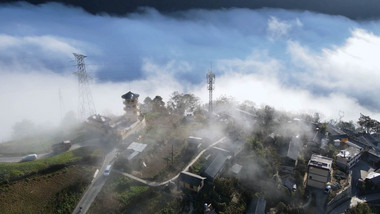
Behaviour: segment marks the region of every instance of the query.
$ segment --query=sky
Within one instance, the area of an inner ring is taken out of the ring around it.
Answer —
[[[206,104],[208,97],[205,75],[211,67],[216,76],[214,98],[224,96],[233,97],[238,101],[250,100],[258,106],[269,105],[279,110],[300,113],[312,113],[319,112],[324,120],[337,119],[342,115],[344,120],[357,120],[361,112],[380,121],[380,83],[379,61],[380,49],[380,20],[354,21],[345,17],[320,14],[307,11],[295,11],[279,9],[254,9],[194,10],[163,14],[149,8],[143,8],[138,12],[116,17],[105,14],[91,15],[81,9],[53,3],[36,6],[19,4],[0,5],[0,98],[2,102],[0,106],[0,142],[11,138],[13,124],[26,119],[42,126],[56,126],[68,111],[77,111],[78,99],[78,89],[75,75],[76,63],[72,53],[80,53],[88,56],[85,60],[87,72],[93,77],[90,85],[97,113],[121,115],[123,111],[121,95],[130,90],[141,95],[141,101],[148,95],[152,98],[159,94],[167,102],[172,92],[194,93]]]

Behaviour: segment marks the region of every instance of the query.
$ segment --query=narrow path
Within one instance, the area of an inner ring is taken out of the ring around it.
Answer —
[[[181,173],[179,173],[170,179],[163,182],[159,182],[149,181],[139,178],[131,174],[119,171],[120,170],[113,170],[116,172],[120,173],[120,174],[130,178],[141,183],[154,187],[165,185],[171,181],[172,181],[178,178],[180,174]],[[210,145],[208,147],[204,149],[194,158],[192,160],[182,171],[188,171],[189,167],[193,165],[201,156],[206,151],[216,145],[222,142],[226,139],[226,137],[222,137],[222,138]]]

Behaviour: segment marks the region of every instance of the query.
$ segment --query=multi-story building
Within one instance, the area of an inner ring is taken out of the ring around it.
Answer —
[[[315,154],[313,154],[310,159],[308,165],[308,173],[307,186],[323,189],[326,187],[327,182],[329,182],[331,178],[332,164],[333,160],[330,158]]]
[[[344,169],[344,170],[348,170],[352,168],[360,159],[362,152],[363,149],[360,147],[352,143],[348,142],[346,142],[346,146],[347,146],[345,149],[340,151],[336,156],[336,162],[337,166],[338,166]]]
[[[125,112],[125,116],[127,120],[132,121],[137,121],[139,117],[140,114],[138,104],[138,100],[139,94],[132,93],[130,90],[129,92],[121,96],[124,100],[123,102],[125,106],[124,108]]]

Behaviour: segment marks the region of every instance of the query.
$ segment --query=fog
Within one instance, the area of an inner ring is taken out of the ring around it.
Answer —
[[[343,120],[357,120],[360,112],[379,120],[380,95],[376,92],[380,90],[380,74],[377,70],[380,64],[376,57],[380,54],[380,29],[379,20],[367,21],[354,21],[344,17],[297,11],[274,9],[251,10],[247,9],[193,10],[164,15],[152,9],[146,8],[123,17],[112,17],[106,14],[95,16],[87,13],[80,9],[56,4],[33,6],[28,4],[0,5],[0,98],[2,102],[0,109],[0,142],[10,139],[13,124],[24,119],[48,126],[56,125],[66,113],[77,109],[77,84],[74,74],[76,70],[73,52],[87,55],[86,61],[87,71],[94,77],[91,87],[97,112],[103,114],[123,114],[121,95],[130,90],[141,95],[141,101],[147,96],[153,97],[160,94],[166,102],[173,91],[192,93],[201,98],[202,102],[207,102],[208,96],[205,83],[205,75],[210,68],[216,73],[216,84],[214,97],[230,96],[241,102],[249,99],[258,105],[269,105],[281,110],[302,113],[320,112],[324,120],[339,118],[339,112],[344,112]]]

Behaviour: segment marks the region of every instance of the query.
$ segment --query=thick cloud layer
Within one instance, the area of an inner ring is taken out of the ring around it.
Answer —
[[[160,95],[167,99],[174,90],[194,93],[206,102],[208,94],[205,85],[205,74],[211,66],[217,75],[215,97],[225,95],[234,97],[240,101],[248,99],[260,105],[267,104],[283,110],[302,112],[320,112],[327,118],[337,119],[340,110],[345,113],[344,120],[357,119],[360,112],[379,119],[380,96],[377,92],[380,88],[380,74],[377,70],[380,64],[376,57],[380,55],[380,21],[358,22],[339,16],[331,16],[307,12],[268,9],[256,10],[240,9],[218,10],[195,10],[163,15],[151,9],[145,9],[138,13],[131,14],[126,17],[93,16],[77,8],[71,8],[56,4],[48,4],[37,7],[26,4],[0,6],[0,98],[3,102],[0,108],[2,118],[0,140],[9,138],[14,123],[23,119],[33,120],[37,123],[58,123],[63,112],[77,109],[77,87],[73,73],[76,69],[73,52],[86,54],[87,71],[96,78],[91,88],[98,113],[122,114],[121,95],[129,90],[140,93],[142,97]]]

